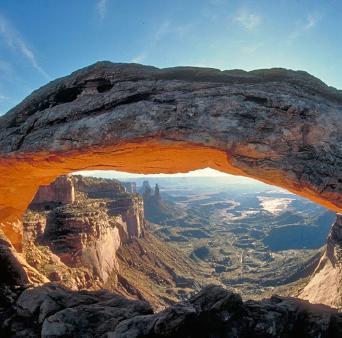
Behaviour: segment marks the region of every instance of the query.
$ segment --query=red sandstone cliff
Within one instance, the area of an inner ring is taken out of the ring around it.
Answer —
[[[121,245],[142,236],[144,231],[144,222],[143,203],[141,197],[136,194],[128,194],[118,180],[111,180],[88,178],[80,176],[61,176],[50,185],[40,188],[24,219],[24,254],[31,265],[44,272],[50,280],[60,281],[72,288],[80,288],[104,284],[113,272],[119,270],[119,266],[116,253]]]
[[[337,214],[337,218],[329,233],[325,252],[320,261],[312,277],[299,296],[301,298],[308,300],[313,303],[322,303],[341,309],[342,307],[342,214]]]
[[[70,176],[65,175],[57,178],[54,182],[49,185],[40,186],[35,196],[31,203],[34,204],[39,204],[44,203],[42,204],[53,203],[63,203],[61,204],[73,203],[75,199],[75,194],[74,185],[72,180]]]
[[[52,193],[44,196],[40,194],[39,201],[31,204],[24,217],[23,256],[31,267],[44,278],[75,290],[106,288],[131,298],[147,299],[156,307],[161,307],[179,299],[184,289],[190,292],[199,289],[199,284],[194,282],[194,276],[199,273],[194,271],[190,262],[175,249],[168,246],[153,236],[145,228],[143,197],[135,193],[126,193],[127,188],[118,181],[105,179],[77,176],[69,176],[58,179],[49,186],[43,187],[45,191],[59,191],[60,200],[51,202]],[[66,180],[69,185],[69,191],[74,190],[74,202],[62,203],[63,197],[62,193]]]

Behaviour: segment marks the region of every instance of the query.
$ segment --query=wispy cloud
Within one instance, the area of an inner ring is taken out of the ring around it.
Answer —
[[[321,15],[318,14],[320,13],[309,13],[307,16],[302,29],[309,30],[315,27],[320,20],[321,19]]]
[[[96,7],[96,8],[98,15],[102,21],[105,17],[107,12],[107,8],[108,0],[97,0]]]
[[[147,54],[144,50],[143,52],[142,52],[138,54],[134,57],[132,58],[130,62],[135,63],[140,63],[144,62],[145,58],[146,60]]]
[[[40,65],[39,65],[33,52],[27,45],[26,43],[20,35],[7,19],[5,19],[0,13],[0,35],[3,39],[9,48],[18,52],[29,62],[30,62],[31,66],[35,69],[43,76],[50,81],[50,77]]]
[[[263,17],[258,14],[254,12],[244,8],[245,9],[240,9],[233,18],[232,20],[243,28],[248,31],[252,31],[259,27],[261,25]]]
[[[183,40],[190,34],[192,29],[194,28],[195,24],[191,23],[182,24],[174,23],[169,20],[163,20],[160,24],[156,31],[149,37],[146,43],[146,47],[139,53],[131,59],[131,62],[136,63],[142,63],[149,55],[153,49],[157,47],[160,42],[168,38],[175,38],[179,40],[179,41]]]
[[[159,28],[154,35],[152,39],[154,44],[158,43],[168,31],[170,27],[170,21],[167,20],[163,22],[162,23],[159,27]]]
[[[153,35],[151,36],[150,41],[145,49],[131,59],[131,62],[136,63],[142,63],[146,58],[150,52],[150,50],[154,48],[162,39],[166,34],[168,34],[170,26],[170,21],[166,20],[161,23],[159,27]]]
[[[296,24],[294,29],[289,33],[287,40],[287,45],[289,45],[302,35],[311,30],[315,28],[319,22],[321,20],[322,16],[320,13],[316,12],[312,13],[308,13],[304,19]]]

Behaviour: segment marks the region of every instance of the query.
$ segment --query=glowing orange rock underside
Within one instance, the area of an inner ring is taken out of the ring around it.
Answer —
[[[110,146],[94,148],[62,153],[36,153],[12,156],[0,159],[0,226],[17,250],[21,251],[21,244],[22,236],[20,222],[22,216],[28,205],[33,198],[39,186],[48,184],[54,180],[57,176],[80,170],[116,170],[134,173],[170,173],[185,172],[208,167],[232,174],[252,177],[264,182],[285,188],[297,194],[305,197],[338,212],[342,210],[330,202],[322,198],[316,193],[306,187],[298,187],[290,179],[286,179],[282,173],[268,170],[266,175],[260,171],[260,175],[248,173],[232,165],[229,161],[226,152],[213,148],[200,146],[188,143],[160,140],[145,140],[135,143],[127,143]]]

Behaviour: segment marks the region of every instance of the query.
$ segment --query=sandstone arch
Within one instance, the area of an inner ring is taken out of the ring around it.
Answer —
[[[313,200],[338,212],[342,211],[342,93],[306,73],[280,69],[260,70],[250,72],[181,67],[169,69],[161,69],[133,64],[115,64],[108,62],[101,62],[52,82],[36,91],[0,119],[0,225],[14,245],[19,249],[21,240],[20,217],[33,197],[39,185],[51,182],[56,176],[80,169],[115,169],[125,171],[147,173],[165,172],[171,173],[209,167],[230,173],[248,176],[282,187]]]

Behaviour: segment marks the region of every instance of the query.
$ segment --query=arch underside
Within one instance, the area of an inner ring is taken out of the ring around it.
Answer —
[[[39,186],[49,184],[58,176],[81,170],[115,170],[127,172],[148,174],[157,173],[170,173],[184,172],[209,167],[229,174],[246,176],[287,189],[299,195],[303,196],[334,210],[339,210],[335,205],[315,195],[315,193],[304,187],[299,187],[289,181],[277,171],[268,170],[266,174],[255,174],[246,172],[234,166],[225,152],[214,148],[204,147],[188,143],[157,140],[141,140],[140,142],[123,144],[112,147],[103,147],[87,149],[83,152],[74,151],[61,154],[57,153],[38,153],[1,160],[1,179],[0,216],[4,232],[14,245],[20,249],[21,233],[20,225],[16,230],[13,224],[20,223],[21,216],[34,196]]]
[[[50,183],[58,176],[75,171],[96,169],[115,170],[138,173],[176,173],[209,167],[231,174],[251,177],[283,188],[312,200],[338,212],[342,212],[341,173],[342,168],[341,129],[341,111],[342,97],[322,85],[318,86],[312,79],[294,72],[267,76],[251,75],[222,77],[216,74],[201,80],[197,70],[169,71],[129,65],[98,64],[56,81],[37,91],[0,119],[0,225],[9,239],[20,250],[20,219],[39,186]]]

